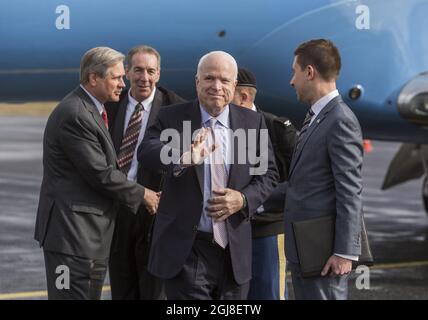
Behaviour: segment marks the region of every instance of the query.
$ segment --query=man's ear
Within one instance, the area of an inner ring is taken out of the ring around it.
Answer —
[[[95,87],[97,83],[97,77],[96,73],[90,73],[89,76],[89,82],[88,82],[90,86]]]
[[[249,100],[249,96],[247,92],[243,91],[242,91],[240,95],[241,97],[242,102],[248,102]]]
[[[312,65],[308,65],[306,68],[306,75],[309,80],[312,80],[314,78],[315,74],[315,69]]]

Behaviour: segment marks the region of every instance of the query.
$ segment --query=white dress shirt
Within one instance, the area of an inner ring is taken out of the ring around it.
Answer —
[[[142,115],[142,126],[138,138],[136,149],[133,156],[130,168],[128,172],[127,178],[132,181],[136,181],[138,168],[137,151],[138,147],[143,139],[147,125],[154,97],[156,91],[156,87],[149,97],[141,102],[143,106]],[[131,95],[131,89],[128,92],[128,101],[129,101],[127,106],[125,118],[123,135],[125,135],[128,124],[138,102]]]
[[[321,98],[312,105],[311,108],[314,113],[314,114],[311,119],[310,126],[318,115],[329,102],[333,99],[339,95],[339,94],[338,90],[334,90],[329,93]]]

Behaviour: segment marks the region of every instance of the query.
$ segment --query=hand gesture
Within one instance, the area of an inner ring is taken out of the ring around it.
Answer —
[[[211,135],[211,128],[201,128],[201,129],[196,136],[194,141],[191,145],[190,151],[185,152],[182,157],[182,165],[187,166],[193,165],[197,165],[203,162],[211,153],[215,151],[217,145],[213,144],[207,148],[206,141],[209,133]]]

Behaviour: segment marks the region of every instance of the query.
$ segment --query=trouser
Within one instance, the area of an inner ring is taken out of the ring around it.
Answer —
[[[280,280],[279,269],[279,259],[278,238],[277,234],[272,236],[262,237],[253,239],[252,266],[252,278],[250,282],[250,291],[249,289],[248,299],[255,300],[280,300],[280,288],[279,284]]]
[[[150,247],[150,236],[153,220],[153,216],[149,216],[147,212],[139,212],[135,215],[125,211],[123,211],[118,214],[111,250],[109,264],[109,272],[112,300],[128,300],[165,299],[163,281],[149,273],[147,269],[147,265]]]
[[[294,263],[288,262],[288,266],[291,272],[294,291],[295,299],[298,300],[347,300],[348,296],[348,281],[349,275],[337,276],[332,277],[328,275],[322,277],[322,276],[303,278],[301,274],[299,265]]]
[[[99,260],[89,259],[65,254],[46,250],[44,250],[44,254],[46,274],[48,294],[48,300],[99,300],[101,297],[102,290],[107,268],[107,259]]]
[[[173,278],[165,280],[165,288],[167,299],[176,300],[246,300],[249,287],[249,282],[241,285],[237,284],[234,279],[229,248],[224,249],[214,242],[212,233],[198,232],[193,246],[191,252],[179,274]]]

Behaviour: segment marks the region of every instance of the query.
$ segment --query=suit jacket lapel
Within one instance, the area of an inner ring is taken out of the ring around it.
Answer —
[[[87,109],[92,115],[94,120],[104,134],[111,145],[111,146],[114,150],[114,146],[109,132],[105,124],[104,123],[102,118],[97,108],[91,99],[83,89],[79,86],[75,92],[82,100],[84,104]]]
[[[154,124],[158,114],[161,106],[163,106],[163,93],[158,89],[156,89],[155,95],[153,100],[152,105],[149,116],[146,128],[148,129],[148,128]]]
[[[238,143],[234,143],[234,141],[229,141],[232,145],[233,149],[233,162],[230,166],[227,187],[230,188],[234,189],[235,187],[235,182],[237,178],[239,175],[239,168],[242,167],[238,165],[238,163],[234,160],[238,159]],[[239,128],[240,128],[239,124],[245,123],[245,121],[240,119],[240,116],[233,105],[229,103],[229,109],[230,129],[234,132]],[[232,138],[233,140],[233,135]]]
[[[299,149],[295,150],[290,167],[290,173],[289,175],[290,177],[301,155],[303,149],[306,143],[312,134],[318,127],[319,125],[324,119],[328,114],[331,109],[338,103],[339,99],[341,99],[340,96],[339,96],[332,99],[321,111],[309,127],[305,135],[299,145]]]
[[[116,127],[114,129],[113,142],[117,153],[119,153],[120,148],[122,143],[125,127],[124,129],[125,124],[125,120],[128,103],[129,102],[128,93],[126,93],[122,100],[119,103],[114,126]]]

